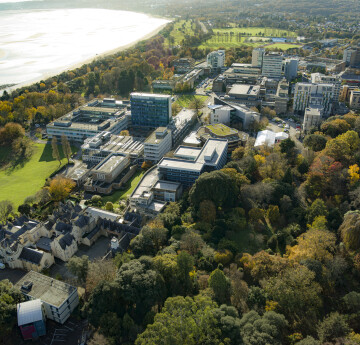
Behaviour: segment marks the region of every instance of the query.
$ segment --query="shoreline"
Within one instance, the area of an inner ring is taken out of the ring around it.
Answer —
[[[99,59],[116,54],[129,49],[133,47],[140,42],[147,40],[155,36],[172,21],[166,18],[161,18],[169,22],[163,24],[140,38],[132,42],[125,45],[120,46],[96,55],[77,63],[50,71],[44,74],[40,77],[21,83],[13,85],[15,86],[1,88],[0,84],[0,97],[5,90],[9,93],[17,89],[25,87],[30,86],[41,81],[41,80],[45,80],[58,75],[64,72],[71,71],[75,69],[79,68],[96,60]]]

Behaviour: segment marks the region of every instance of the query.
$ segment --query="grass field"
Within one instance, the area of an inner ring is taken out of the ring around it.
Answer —
[[[270,28],[253,27],[251,28],[237,28],[215,29],[213,30],[214,34],[211,38],[198,47],[203,49],[207,48],[216,49],[222,47],[226,49],[235,48],[241,46],[248,46],[255,47],[260,46],[265,44],[266,37],[297,37],[295,32],[285,30]],[[239,41],[237,37],[239,33],[241,36]]]
[[[104,204],[109,201],[113,203],[118,203],[121,199],[125,199],[132,193],[142,177],[144,173],[143,171],[138,171],[127,184],[125,190],[119,190],[108,196],[102,197]]]
[[[273,43],[275,44],[267,45],[264,47],[267,49],[273,49],[278,48],[276,49],[286,50],[294,48],[298,48],[304,45],[300,44],[296,44],[284,43]]]
[[[171,36],[174,38],[173,45],[179,45],[186,35],[193,35],[194,31],[192,25],[190,21],[183,20],[179,20],[181,21],[175,23],[173,31],[171,32]]]
[[[0,200],[9,200],[13,202],[15,207],[16,207],[23,203],[25,198],[36,193],[44,184],[46,179],[59,167],[59,163],[52,158],[52,150],[50,144],[33,144],[33,153],[29,161],[23,163],[14,168],[8,168],[0,170]],[[64,157],[62,160],[63,165],[66,161]],[[61,146],[59,150],[63,158]]]
[[[209,96],[195,95],[180,95],[182,96],[178,97],[175,103],[179,104],[182,107],[188,107],[195,98],[202,99],[200,100],[205,101],[208,97]]]

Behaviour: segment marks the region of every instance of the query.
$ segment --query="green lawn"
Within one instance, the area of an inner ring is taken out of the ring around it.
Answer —
[[[24,199],[29,196],[34,194],[43,187],[45,180],[58,168],[59,163],[52,158],[52,150],[50,144],[33,144],[33,153],[29,161],[25,162],[13,168],[8,168],[0,170],[0,200],[11,200],[16,208],[23,203]],[[66,163],[66,159],[62,158],[62,163]],[[60,146],[59,150],[62,155],[62,150]],[[2,153],[0,150],[0,156]]]
[[[267,49],[273,49],[277,48],[282,50],[286,50],[294,48],[298,48],[303,46],[302,44],[298,44],[282,43],[273,43],[275,44],[267,45],[264,47]]]
[[[188,108],[193,100],[196,98],[200,99],[205,102],[208,97],[209,96],[197,95],[182,95],[178,97],[175,103],[179,104],[182,107]]]
[[[180,21],[174,23],[174,28],[171,33],[170,35],[174,38],[173,45],[179,45],[186,35],[194,35],[194,31],[192,25],[196,25],[190,23],[192,22],[184,20],[180,20]]]
[[[104,204],[109,201],[113,203],[118,203],[121,199],[125,199],[132,193],[142,177],[144,173],[143,171],[137,171],[132,178],[127,184],[125,190],[119,190],[108,196],[102,197]]]
[[[213,30],[214,34],[211,38],[198,47],[203,49],[207,48],[214,49],[223,48],[228,49],[237,47],[242,46],[248,46],[255,47],[260,46],[266,44],[266,37],[296,37],[296,33],[291,31],[271,28],[254,27],[246,28],[234,28],[216,29]],[[240,41],[236,35],[241,34]]]

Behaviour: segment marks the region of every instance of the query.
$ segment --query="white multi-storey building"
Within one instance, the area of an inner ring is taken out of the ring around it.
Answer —
[[[335,75],[326,75],[319,73],[312,73],[311,76],[311,82],[315,84],[333,84],[334,86],[334,92],[333,101],[338,103],[339,99],[341,86],[341,78]]]
[[[265,53],[265,49],[263,48],[254,48],[252,52],[252,66],[255,67],[260,67],[261,69],[263,61],[263,57]]]
[[[172,140],[171,131],[164,127],[160,127],[150,134],[150,136],[145,140],[144,147],[144,160],[149,161],[153,163],[157,163],[167,152],[171,150],[172,144]]]
[[[262,75],[267,77],[270,78],[275,78],[273,79],[281,78],[282,73],[283,55],[280,53],[272,52],[268,52],[264,54],[262,64]]]
[[[295,87],[293,109],[295,112],[302,113],[310,106],[317,107],[323,107],[323,114],[326,116],[330,115],[332,108],[332,104],[334,96],[334,84],[325,84],[303,83],[297,83]]]
[[[209,53],[207,56],[207,64],[213,69],[221,68],[224,67],[225,63],[225,50],[217,50],[219,51],[214,51]]]

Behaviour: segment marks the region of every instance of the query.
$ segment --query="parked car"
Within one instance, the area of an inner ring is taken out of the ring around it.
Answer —
[[[5,269],[5,265],[2,263],[0,263],[0,269]]]
[[[291,128],[290,127],[289,124],[286,124],[285,127],[287,129]]]
[[[278,127],[282,128],[283,126],[284,125],[280,123],[279,125],[278,123]]]

